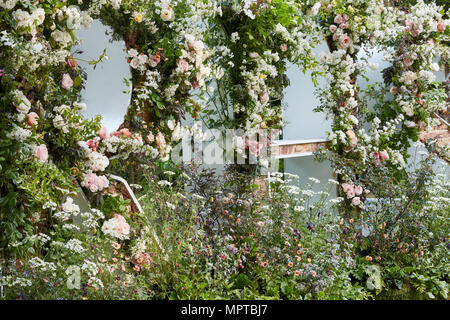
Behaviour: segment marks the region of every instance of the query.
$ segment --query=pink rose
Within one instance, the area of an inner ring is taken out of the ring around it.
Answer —
[[[107,128],[106,127],[102,127],[98,132],[98,136],[103,140],[107,138],[108,134],[107,132]]]
[[[73,85],[74,84],[72,79],[71,79],[70,75],[66,73],[65,75],[64,73],[61,83],[62,87],[67,90],[71,88]]]
[[[342,29],[345,29],[349,27],[349,24],[347,23],[343,23],[338,26]]]
[[[118,232],[122,233],[124,235],[128,235],[130,230],[130,226],[129,225],[126,221],[124,217],[122,215],[114,214],[114,219],[116,220],[117,226],[115,230]]]
[[[286,44],[282,44],[280,47],[280,48],[282,52],[286,52],[288,49],[288,45]]]
[[[361,203],[360,198],[361,197],[354,197],[352,200],[352,204],[355,206],[357,206]]]
[[[446,25],[445,21],[439,21],[437,25],[437,28],[439,32],[444,32],[446,27]]]
[[[94,173],[91,173],[84,176],[84,180],[81,183],[82,186],[88,188],[91,192],[95,192],[100,191],[105,188],[109,186],[109,182],[107,178],[104,176],[98,176]]]
[[[37,119],[38,121],[39,117],[35,112],[32,112],[27,115],[27,124],[31,126],[33,126],[37,124]]]
[[[178,62],[178,68],[185,72],[187,72],[189,68],[189,66],[188,62],[182,59],[181,58]]]
[[[350,190],[349,189],[347,193],[346,191],[347,198],[350,199],[354,197],[355,197],[355,190],[353,189]]]
[[[348,35],[343,35],[345,36],[342,36],[339,43],[340,43],[341,47],[346,48],[350,45],[351,41],[350,37],[346,36]]]
[[[331,30],[329,31],[333,33],[337,30],[337,26],[335,25],[330,25],[329,30]]]
[[[355,194],[359,196],[360,195],[363,193],[363,188],[360,186],[356,186],[354,190],[355,190]]]
[[[334,23],[339,24],[343,23],[344,21],[344,19],[342,15],[341,14],[337,14],[339,15],[336,15],[334,19]]]
[[[44,163],[47,161],[48,157],[48,151],[46,145],[43,145],[43,144],[39,146],[35,149],[34,156],[40,160],[40,161]]]
[[[389,160],[389,155],[386,150],[384,150],[379,153],[381,160],[386,161],[384,160]]]
[[[354,191],[354,185],[350,183],[343,183],[342,186],[344,192],[347,193],[350,191]]]
[[[263,146],[263,144],[259,144],[258,141],[254,140],[249,140],[251,139],[246,138],[245,143],[245,148],[248,148],[251,153],[255,155],[259,155],[260,151]]]

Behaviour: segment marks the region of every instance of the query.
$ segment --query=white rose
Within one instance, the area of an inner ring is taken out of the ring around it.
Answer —
[[[65,126],[65,122],[64,118],[60,115],[56,115],[54,119],[53,120],[53,124],[56,128],[60,129],[64,127]]]
[[[22,113],[28,113],[31,107],[31,103],[25,95],[21,91],[17,93],[16,99],[17,103],[16,102],[15,106],[17,110],[18,111]]]
[[[130,66],[135,69],[137,69],[139,66],[139,61],[137,57],[134,57],[130,62]]]
[[[54,40],[59,43],[63,45],[63,47],[67,46],[67,44],[71,42],[72,39],[69,33],[64,31],[56,30],[54,31],[53,31],[51,35]]]
[[[316,15],[317,15],[321,6],[321,2],[316,2],[312,8],[311,10],[311,14],[315,16]]]
[[[73,85],[73,81],[70,76],[71,75],[67,74],[68,73],[64,74],[61,82],[62,88],[66,89],[70,89]]]
[[[414,114],[414,110],[410,107],[405,107],[403,108],[407,116],[413,116]]]
[[[435,72],[437,72],[441,69],[440,68],[438,64],[439,63],[432,63],[430,67],[431,70]]]
[[[174,13],[172,9],[170,8],[166,8],[168,9],[162,10],[161,15],[160,15],[163,21],[172,21],[174,18]]]
[[[138,57],[139,63],[143,65],[148,63],[149,59],[147,55],[143,54],[140,54]]]
[[[128,56],[131,57],[136,57],[138,55],[138,51],[135,49],[130,49],[128,52]]]
[[[8,1],[4,1],[0,2],[0,7],[2,7],[6,9],[13,9],[15,6],[17,2],[17,0],[6,0]]]
[[[13,13],[12,15],[14,19],[17,23],[17,27],[29,27],[32,25],[33,21],[33,20],[28,12],[20,9],[19,9],[14,12]]]
[[[167,121],[167,125],[169,128],[169,129],[173,131],[175,127],[175,121],[174,121],[170,119],[170,120]]]
[[[44,9],[40,8],[37,9],[33,11],[31,16],[33,20],[37,22],[37,25],[41,25],[44,22],[45,18],[45,13]]]
[[[86,103],[82,103],[76,102],[75,101],[74,106],[79,108],[81,112],[82,111],[83,112],[87,110],[87,106]]]
[[[202,41],[200,40],[196,41],[195,40],[193,44],[193,48],[196,52],[200,52],[203,51],[204,47],[204,45]]]

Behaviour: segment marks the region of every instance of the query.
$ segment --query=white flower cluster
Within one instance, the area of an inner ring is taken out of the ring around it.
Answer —
[[[27,139],[31,137],[32,133],[29,129],[25,129],[21,127],[15,127],[15,129],[14,130],[7,133],[7,136],[12,139],[14,139],[18,141],[23,142]]]
[[[70,239],[65,245],[64,243],[64,248],[75,253],[80,254],[86,251],[87,250],[83,247],[83,243],[80,240],[76,239]]]
[[[56,267],[54,263],[50,262],[46,262],[39,258],[39,257],[35,257],[29,260],[30,267],[31,266],[34,270],[34,268],[40,270],[38,271],[45,272],[56,271]]]

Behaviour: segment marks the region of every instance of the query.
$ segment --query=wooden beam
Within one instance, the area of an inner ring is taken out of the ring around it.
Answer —
[[[321,147],[325,147],[328,145],[329,141],[325,139],[311,139],[307,140],[280,140],[274,141],[271,146],[271,152],[272,156],[276,159],[292,158],[297,157],[311,156],[315,152]]]

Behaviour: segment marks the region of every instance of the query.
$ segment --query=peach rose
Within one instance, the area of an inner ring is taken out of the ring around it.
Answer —
[[[27,124],[31,126],[35,126],[36,125],[39,118],[39,116],[34,112],[32,112],[27,115]]]
[[[347,137],[349,138],[350,142],[353,146],[357,146],[356,145],[358,141],[358,140],[353,130],[348,130],[346,133]]]
[[[437,27],[437,28],[439,32],[443,32],[445,31],[446,25],[445,21],[439,21]]]
[[[156,137],[156,143],[159,148],[164,148],[166,144],[166,142],[164,136],[161,132],[159,132]]]
[[[48,157],[48,151],[46,145],[44,145],[42,144],[37,147],[34,153],[34,156],[40,160],[40,161],[44,163],[47,161]]]
[[[114,219],[116,220],[117,226],[115,230],[118,232],[122,233],[124,235],[128,235],[130,231],[130,227],[128,223],[127,223],[125,219],[122,215],[114,214]]]

